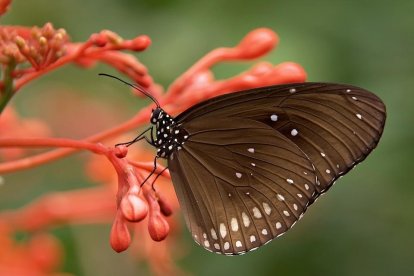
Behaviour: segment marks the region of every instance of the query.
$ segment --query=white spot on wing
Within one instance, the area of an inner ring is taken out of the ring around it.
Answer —
[[[283,214],[288,217],[289,216],[290,216],[289,212],[285,210],[284,209]]]
[[[220,250],[220,245],[217,243],[214,244],[215,249]]]
[[[358,119],[362,119],[362,115],[358,113],[356,115]]]
[[[225,227],[224,223],[220,223],[220,233],[222,238],[225,238],[227,234],[226,225]]]
[[[262,216],[261,212],[260,211],[257,207],[254,207],[253,210],[253,214],[255,218],[261,218]]]
[[[242,247],[242,245],[241,241],[236,241],[236,247]]]
[[[267,235],[268,233],[267,229],[263,229],[262,232],[263,235]]]
[[[292,129],[291,131],[291,135],[294,136],[296,136],[298,133],[297,129]]]
[[[286,179],[286,180],[289,184],[293,184],[295,182],[291,179]]]
[[[242,218],[244,226],[247,227],[250,225],[250,220],[248,216],[247,217],[246,213],[242,212]]]
[[[288,91],[291,93],[295,93],[296,91],[296,89],[294,88],[292,88]]]
[[[278,116],[275,114],[274,114],[270,116],[271,120],[273,121],[277,121],[278,120]]]
[[[320,153],[323,158],[324,156],[325,158],[326,154],[322,152]]]
[[[284,196],[280,195],[282,194],[277,194],[277,196],[278,200],[283,201],[285,200]]]
[[[250,242],[252,243],[256,241],[256,237],[253,235],[251,235],[250,238]]]
[[[326,169],[326,173],[330,174],[330,170],[328,169]]]
[[[238,223],[236,218],[232,218],[231,221],[231,225],[232,231],[236,232],[237,230],[238,232]]]
[[[206,247],[210,247],[209,241],[207,240],[204,241],[204,246]]]
[[[280,229],[282,226],[280,222],[277,222],[276,225],[276,229]]]
[[[241,178],[242,176],[242,174],[238,172],[235,173],[237,174],[235,174],[237,178]]]
[[[213,239],[217,240],[218,238],[215,230],[212,228],[211,231],[211,235]]]
[[[250,153],[254,153],[255,151],[255,149],[253,148],[248,148],[248,150]]]
[[[224,245],[224,249],[227,250],[231,247],[230,246],[229,242],[225,242]]]
[[[262,203],[265,213],[268,215],[272,214],[271,213],[271,207],[265,202]]]

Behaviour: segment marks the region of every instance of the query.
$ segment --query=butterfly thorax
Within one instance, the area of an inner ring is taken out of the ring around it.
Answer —
[[[176,150],[181,150],[184,143],[188,138],[188,133],[183,129],[175,122],[173,117],[168,114],[161,108],[156,108],[152,113],[151,120],[151,124],[155,125],[155,130],[156,136],[154,140],[154,144],[157,149],[157,156],[163,158],[167,158]]]

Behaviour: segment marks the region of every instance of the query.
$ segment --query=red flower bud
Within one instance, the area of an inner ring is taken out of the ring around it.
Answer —
[[[274,69],[272,75],[274,76],[275,82],[280,83],[302,82],[306,81],[307,75],[304,69],[299,64],[292,62],[284,62],[274,67]]]
[[[1,0],[0,3],[0,15],[2,15],[7,12],[8,9],[11,2],[11,0]]]
[[[132,194],[127,194],[127,195],[123,197],[120,207],[124,218],[132,222],[137,222],[143,220],[147,215],[148,211],[148,207],[145,201],[140,198],[139,196]]]
[[[169,204],[165,198],[166,197],[160,196],[158,193],[158,203],[160,207],[161,213],[165,216],[169,216],[173,213],[171,205]]]
[[[142,35],[132,40],[131,50],[137,51],[141,51],[146,49],[146,48],[150,46],[151,42],[151,40],[148,36],[144,35]]]
[[[165,218],[162,216],[160,212],[151,212],[150,215],[148,225],[148,230],[152,239],[155,241],[160,241],[164,240],[167,236],[169,232],[169,225]]]
[[[259,28],[247,34],[241,42],[237,46],[240,52],[239,58],[250,59],[256,58],[261,56],[272,50],[279,40],[278,36],[271,30],[266,28]]]
[[[111,230],[110,238],[110,242],[112,249],[119,253],[127,249],[131,243],[131,237],[125,221],[122,216],[117,213],[116,217]]]
[[[48,234],[36,234],[30,241],[28,249],[31,256],[36,263],[38,267],[46,271],[52,271],[57,268],[60,264],[62,255],[62,249],[57,239],[52,236]]]
[[[103,47],[107,44],[107,40],[105,36],[100,34],[93,34],[90,39],[94,44],[95,45],[99,47]]]
[[[124,145],[118,145],[120,146],[116,146],[114,152],[115,156],[119,158],[123,158],[127,155],[128,151],[128,147],[127,147]]]

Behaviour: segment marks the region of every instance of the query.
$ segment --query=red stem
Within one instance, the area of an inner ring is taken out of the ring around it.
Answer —
[[[6,162],[0,164],[0,173],[8,173],[24,169],[35,167],[45,163],[53,161],[74,153],[77,151],[77,148],[71,148],[69,149],[58,149],[48,152],[12,161]],[[98,133],[83,140],[83,142],[87,142],[92,143],[104,140],[113,137],[137,127],[148,120],[147,118],[151,109],[151,106],[140,111],[138,114],[128,121],[116,127],[103,132]]]
[[[104,154],[106,153],[105,147],[100,145],[83,141],[79,141],[70,139],[62,138],[5,138],[1,139],[0,137],[0,147],[37,147],[35,148],[44,147],[59,147],[79,149],[83,149],[91,151],[95,153]]]

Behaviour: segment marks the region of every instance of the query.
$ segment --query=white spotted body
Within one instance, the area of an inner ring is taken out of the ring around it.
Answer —
[[[169,158],[173,151],[181,149],[184,143],[188,138],[188,133],[178,125],[175,123],[174,118],[167,114],[164,110],[160,108],[156,108],[152,113],[150,121],[155,127],[156,138],[154,140],[154,145],[157,149],[157,156],[161,158]]]

